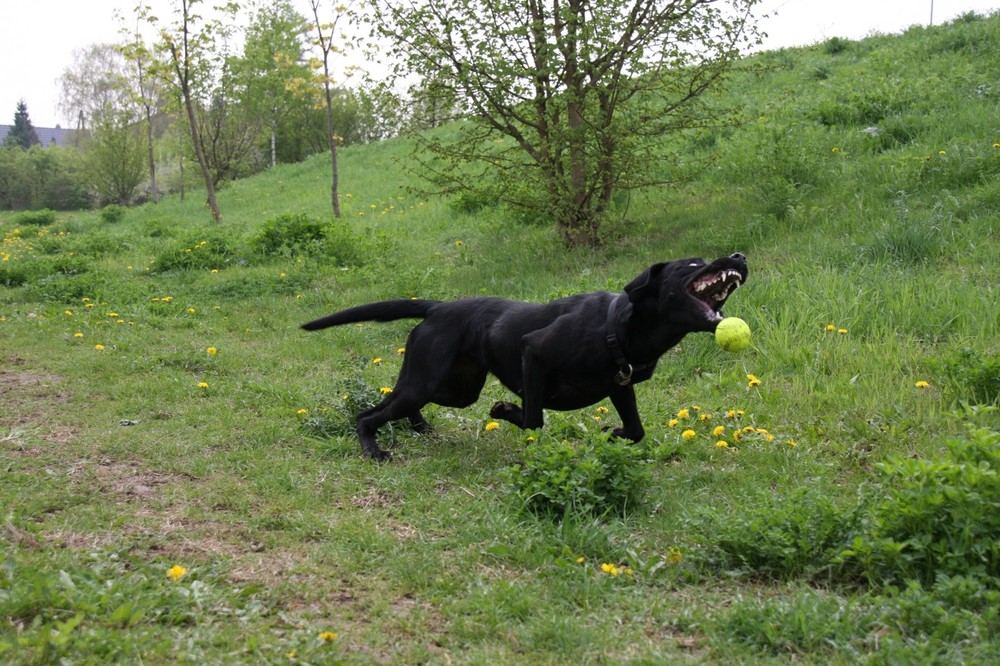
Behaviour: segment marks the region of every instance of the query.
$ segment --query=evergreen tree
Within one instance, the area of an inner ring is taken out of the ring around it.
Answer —
[[[20,147],[24,149],[29,149],[32,145],[41,143],[31,123],[26,103],[23,99],[18,102],[14,118],[14,125],[5,138],[3,143],[4,147]]]

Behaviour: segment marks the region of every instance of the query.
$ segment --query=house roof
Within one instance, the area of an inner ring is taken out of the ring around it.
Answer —
[[[35,131],[42,146],[47,147],[54,144],[63,147],[71,145],[70,138],[71,131],[58,126],[54,128],[50,128],[34,127]],[[0,125],[0,144],[2,144],[8,133],[13,129],[13,125]]]

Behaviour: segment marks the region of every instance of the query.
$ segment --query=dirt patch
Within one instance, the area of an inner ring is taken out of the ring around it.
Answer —
[[[55,405],[65,404],[69,399],[69,394],[61,386],[63,379],[57,375],[34,372],[26,367],[26,362],[18,356],[5,358],[0,369],[0,426],[12,429],[23,427],[45,419],[50,409]],[[63,428],[59,437],[72,436],[72,430]]]

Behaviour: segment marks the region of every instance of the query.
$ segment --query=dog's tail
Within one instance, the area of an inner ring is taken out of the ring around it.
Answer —
[[[398,299],[367,304],[354,307],[320,318],[302,325],[303,329],[311,331],[318,330],[333,326],[364,321],[377,321],[384,322],[412,318],[425,318],[433,306],[438,304],[442,301],[422,299]]]

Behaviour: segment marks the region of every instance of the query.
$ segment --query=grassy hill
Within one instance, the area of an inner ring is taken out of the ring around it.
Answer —
[[[1000,19],[969,16],[942,27],[758,54],[763,71],[735,75],[725,95],[747,110],[743,126],[683,140],[692,161],[711,156],[713,166],[680,185],[621,197],[601,249],[566,249],[551,228],[519,222],[500,209],[461,214],[446,201],[410,195],[406,139],[346,149],[340,154],[343,222],[327,225],[328,163],[323,156],[232,184],[219,194],[224,223],[215,226],[196,195],[116,213],[0,215],[0,450],[5,468],[0,490],[0,660],[10,663],[532,663],[988,663],[1000,660],[998,505],[1000,346]],[[507,393],[492,381],[478,404],[466,410],[427,409],[433,433],[383,432],[394,461],[380,466],[361,459],[352,413],[395,382],[409,324],[369,324],[307,335],[297,325],[342,307],[389,297],[449,298],[483,293],[541,301],[572,292],[620,288],[650,263],[689,256],[711,258],[736,251],[749,256],[750,280],[728,301],[727,314],[744,318],[755,332],[751,350],[727,355],[706,335],[689,337],[664,357],[654,378],[636,388],[648,437],[638,446],[619,447],[600,436],[610,404],[568,414],[550,413],[535,443],[510,425],[491,426],[487,407]],[[523,509],[531,488],[578,499],[590,465],[600,465],[626,490],[642,488],[641,501],[622,512],[539,515]]]

